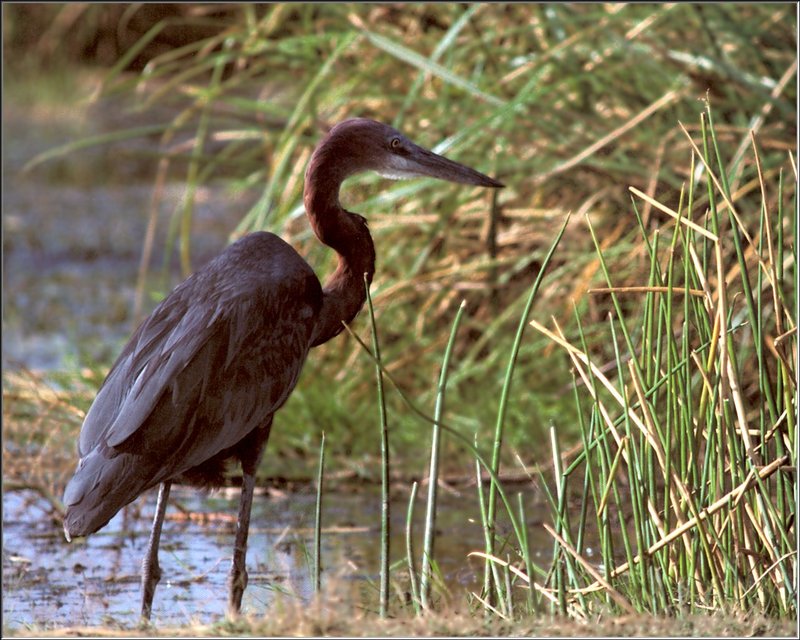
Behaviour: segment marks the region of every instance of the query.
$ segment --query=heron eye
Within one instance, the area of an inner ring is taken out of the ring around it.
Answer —
[[[396,137],[391,140],[391,148],[396,149],[400,147],[401,145],[401,139]]]

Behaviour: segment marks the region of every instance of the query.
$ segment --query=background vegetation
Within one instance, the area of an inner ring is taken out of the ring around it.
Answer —
[[[57,68],[74,63],[111,67],[95,99],[124,99],[124,118],[148,128],[126,128],[130,137],[157,136],[164,154],[158,180],[181,180],[187,190],[178,210],[158,212],[175,218],[169,238],[184,272],[154,279],[159,265],[152,265],[145,290],[159,296],[199,263],[191,259],[193,197],[202,183],[223,179],[232,191],[250,190],[261,194],[250,212],[229,211],[232,237],[258,227],[280,233],[306,255],[321,276],[330,270],[332,256],[310,233],[301,211],[302,172],[311,150],[327,126],[349,116],[369,116],[393,123],[415,140],[498,177],[508,185],[494,204],[486,193],[428,181],[391,184],[377,178],[355,180],[343,196],[350,207],[369,216],[380,258],[373,293],[385,365],[419,406],[431,412],[440,356],[455,312],[462,299],[468,304],[463,329],[455,348],[450,393],[453,423],[472,433],[492,423],[514,327],[544,252],[568,210],[575,214],[537,304],[536,317],[569,320],[573,300],[601,361],[612,357],[603,327],[609,299],[586,293],[598,280],[598,264],[584,218],[590,217],[621,285],[647,271],[630,205],[629,185],[673,204],[686,177],[688,142],[679,132],[679,121],[694,131],[706,95],[715,109],[721,143],[735,170],[734,185],[745,184],[753,165],[741,160],[749,126],[757,125],[766,173],[784,164],[795,137],[794,14],[787,5],[285,5],[10,5],[6,10],[6,58],[10,76],[32,67]],[[287,446],[308,449],[326,429],[331,449],[356,459],[376,450],[368,434],[375,417],[372,365],[352,340],[341,339],[315,352],[275,434]],[[520,446],[555,420],[560,431],[576,433],[566,362],[541,336],[529,335],[522,346],[508,418],[509,445],[527,460],[535,453]],[[394,447],[400,459],[428,430],[389,395]],[[645,202],[641,217],[649,230],[663,224],[664,216]],[[137,316],[150,310],[153,296],[141,298]],[[364,322],[355,327],[366,338]]]

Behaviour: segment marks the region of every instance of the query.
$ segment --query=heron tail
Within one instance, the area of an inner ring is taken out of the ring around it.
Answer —
[[[107,524],[121,508],[133,501],[137,496],[152,485],[152,475],[144,469],[134,469],[142,462],[141,457],[128,454],[119,454],[109,458],[96,449],[80,460],[74,475],[67,485],[64,494],[64,502],[66,510],[63,522],[65,536],[68,542],[75,537],[85,536],[95,532]]]

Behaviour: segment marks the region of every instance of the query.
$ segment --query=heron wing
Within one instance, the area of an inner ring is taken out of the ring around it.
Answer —
[[[190,468],[236,443],[284,403],[296,381],[308,349],[309,338],[321,299],[321,288],[312,270],[290,246],[272,234],[258,233],[243,238],[207,266],[178,286],[139,327],[117,360],[86,417],[78,445],[81,457],[101,444],[120,452],[143,453],[162,458],[167,467]],[[167,460],[178,457],[182,460],[166,465]]]

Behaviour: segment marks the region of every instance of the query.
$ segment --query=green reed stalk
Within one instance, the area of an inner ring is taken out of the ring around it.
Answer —
[[[519,519],[523,535],[523,539],[519,541],[521,546],[521,553],[527,576],[532,580],[534,575],[534,568],[530,553],[530,546],[528,538],[528,531],[527,520],[524,508],[523,494],[521,492],[517,494],[518,499]],[[533,596],[534,591],[533,587],[529,585],[527,596],[528,613],[531,615],[535,612],[535,604]]]
[[[440,375],[434,412],[434,421],[432,432],[430,462],[428,481],[428,495],[423,546],[422,569],[420,585],[420,593],[422,606],[426,609],[430,608],[430,584],[434,554],[435,530],[437,499],[439,454],[440,448],[440,426],[445,404],[445,396],[450,360],[456,335],[466,304],[463,300],[456,314],[445,350]]]
[[[509,566],[512,564],[510,558],[507,554],[506,559],[506,563],[503,568],[503,573],[507,605],[507,615],[510,620],[514,620],[514,610],[512,588]]]
[[[388,604],[390,571],[389,567],[390,531],[389,469],[390,461],[387,418],[383,384],[383,373],[377,329],[366,273],[364,279],[369,314],[376,367],[376,376],[380,421],[381,471],[381,542],[380,565],[380,598],[379,611],[382,618],[386,617],[388,613]]]
[[[323,495],[323,479],[325,455],[325,434],[323,430],[321,436],[319,458],[315,512],[314,541],[314,590],[316,594],[319,594],[321,587],[321,522]]]
[[[406,520],[406,557],[409,575],[412,604],[414,608],[416,615],[420,615],[422,611],[420,601],[417,574],[414,561],[413,542],[413,518],[415,502],[418,489],[418,483],[414,481],[411,489]]]
[[[475,462],[476,474],[476,485],[478,493],[478,500],[481,519],[482,531],[484,535],[484,541],[488,548],[490,544],[492,533],[489,525],[486,504],[486,500],[483,489],[481,470],[481,462],[476,458]],[[500,575],[498,569],[497,564],[487,559],[488,570],[491,572],[494,583],[489,582],[487,587],[485,583],[483,595],[489,602],[489,594],[493,584],[497,592],[497,600],[502,610],[504,601],[500,587]],[[477,448],[477,433],[476,435],[476,450]]]
[[[457,42],[457,36],[470,21],[475,13],[481,8],[479,4],[469,6],[464,12],[450,27],[435,47],[429,58],[431,63],[436,63],[443,54]],[[404,92],[405,97],[392,123],[394,127],[401,128],[405,114],[417,99],[421,88],[429,77],[429,73],[421,68],[410,88]]]
[[[494,477],[499,473],[500,461],[506,414],[510,396],[511,386],[514,371],[523,336],[533,304],[549,263],[565,231],[571,215],[568,214],[542,263],[523,310],[512,347],[499,402],[493,445],[491,463],[491,469]],[[489,534],[487,540],[486,553],[488,557],[494,555],[494,544],[497,503],[497,484],[493,476],[489,489],[486,521]],[[488,599],[490,591],[490,566],[491,562],[487,560],[485,567],[484,580],[484,591]]]
[[[556,518],[555,525],[556,533],[561,536],[568,526],[565,520],[566,488],[566,479],[562,471],[561,458],[555,428],[551,426],[550,431],[551,450],[556,490]],[[564,571],[564,565],[566,558],[566,551],[562,551],[559,542],[554,540],[554,563],[558,604],[561,615],[566,615],[567,610],[566,591],[566,579]]]

